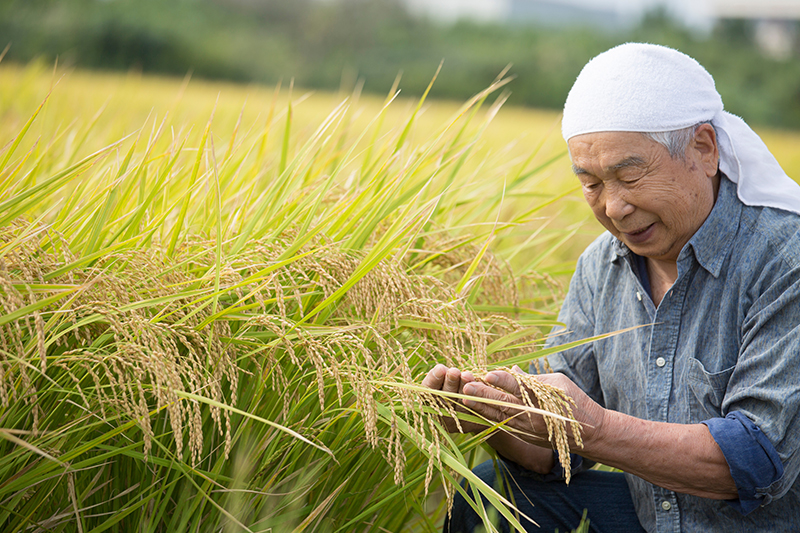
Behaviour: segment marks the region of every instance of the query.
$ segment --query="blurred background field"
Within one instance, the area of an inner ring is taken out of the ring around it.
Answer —
[[[613,45],[633,39],[676,47],[699,60],[714,75],[727,108],[753,124],[790,128],[800,127],[800,70],[797,20],[800,16],[800,4],[794,0],[526,0],[444,0],[433,2],[414,0],[1,0],[0,5],[0,47],[12,43],[6,59],[24,64],[36,58],[95,69],[150,72],[182,76],[191,71],[194,77],[272,84],[293,79],[298,87],[349,91],[363,82],[364,92],[384,95],[399,72],[403,73],[403,92],[408,96],[420,96],[441,59],[445,67],[430,96],[463,101],[489,85],[498,72],[510,64],[514,81],[509,103],[558,110],[575,76],[588,59]]]
[[[138,131],[147,121],[168,115],[168,122],[182,129],[199,128],[214,112],[214,131],[222,141],[238,127],[251,133],[264,127],[271,108],[284,111],[287,101],[294,100],[292,139],[305,139],[337,105],[345,101],[352,107],[349,117],[355,132],[367,127],[384,105],[385,96],[355,92],[315,90],[297,87],[290,89],[286,83],[271,86],[257,83],[240,83],[154,75],[133,71],[118,74],[88,71],[49,64],[42,58],[24,66],[0,62],[0,120],[8,138],[24,124],[39,104],[50,94],[45,110],[37,125],[38,131],[54,134],[71,123],[92,125],[92,134],[83,139],[82,153],[89,153],[112,141]],[[482,133],[472,156],[484,168],[473,171],[499,177],[486,188],[501,193],[516,165],[528,159],[533,167],[544,166],[533,188],[521,195],[510,195],[504,204],[508,213],[523,210],[525,202],[565,195],[563,200],[540,213],[542,219],[553,219],[541,231],[545,234],[571,228],[576,232],[546,259],[545,265],[565,281],[577,256],[601,230],[584,203],[570,170],[565,144],[560,134],[560,115],[559,111],[516,106],[506,102]],[[791,177],[800,178],[800,132],[767,126],[755,127]],[[456,113],[461,102],[439,99],[426,101],[411,133],[413,142],[422,142]],[[399,78],[400,97],[386,110],[384,135],[396,128],[413,109],[418,100],[403,96],[404,78]],[[531,248],[514,254],[516,263],[539,253]],[[505,86],[512,94],[516,79]],[[435,65],[430,67],[431,79],[436,71]]]
[[[250,85],[150,76],[137,73],[114,74],[58,69],[39,61],[24,67],[0,64],[0,97],[2,128],[8,138],[22,127],[46,96],[48,100],[33,131],[54,137],[69,127],[79,130],[91,127],[91,134],[81,139],[80,154],[88,154],[167,116],[167,123],[184,133],[192,127],[196,135],[213,113],[213,130],[219,146],[224,146],[239,122],[240,136],[252,136],[261,132],[269,119],[276,124],[285,119],[287,102],[292,101],[292,127],[290,148],[293,153],[338,105],[346,101],[350,107],[348,121],[353,132],[361,132],[379,113],[386,98],[372,95],[317,91],[279,86]],[[531,224],[547,221],[539,231],[555,243],[566,230],[572,236],[546,257],[545,264],[564,281],[577,255],[598,232],[578,191],[566,157],[566,146],[560,135],[560,113],[552,111],[512,107],[503,105],[481,131],[463,173],[481,184],[485,194],[502,195],[523,164],[530,169],[543,167],[527,190],[510,192],[502,203],[506,215],[496,214],[502,220],[549,199],[566,195],[562,201],[544,210],[517,231],[507,232],[504,238],[523,242],[532,233]],[[462,102],[438,100],[424,103],[409,135],[410,144],[425,146],[455,116]],[[399,97],[387,108],[378,137],[395,135],[417,104],[417,100]],[[529,246],[513,255],[517,267],[541,254],[541,248]],[[501,240],[494,245],[498,250],[504,247]]]

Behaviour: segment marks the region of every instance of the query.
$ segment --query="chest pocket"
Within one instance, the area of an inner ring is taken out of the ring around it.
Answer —
[[[691,358],[688,364],[687,373],[687,384],[700,408],[701,412],[697,414],[703,418],[722,416],[721,405],[725,396],[729,380],[734,370],[735,366],[714,373],[708,372],[699,360]]]

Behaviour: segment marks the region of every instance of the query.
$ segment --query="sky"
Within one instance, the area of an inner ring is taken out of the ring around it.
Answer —
[[[583,7],[591,9],[602,9],[614,12],[624,18],[636,20],[646,12],[660,6],[664,7],[678,19],[690,26],[701,29],[709,29],[714,21],[714,14],[721,11],[785,16],[789,13],[792,18],[800,18],[800,0],[546,0],[550,2]],[[404,0],[410,5],[417,8],[421,11],[438,12],[438,16],[445,19],[459,18],[466,13],[475,18],[492,19],[504,18],[504,14],[512,0],[438,0],[434,2],[430,0]]]
[[[561,0],[586,6],[605,6],[620,12],[628,11],[632,14],[638,15],[659,6],[663,6],[680,19],[693,26],[707,27],[712,24],[715,16],[719,14],[748,14],[767,18],[778,17],[800,18],[800,0]]]

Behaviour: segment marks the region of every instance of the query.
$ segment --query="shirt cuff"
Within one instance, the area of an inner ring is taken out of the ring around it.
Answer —
[[[725,418],[714,418],[701,422],[707,426],[712,436],[721,449],[728,464],[739,495],[738,500],[727,500],[729,504],[743,515],[771,502],[772,497],[763,491],[773,483],[782,477],[784,469],[779,456],[773,445],[760,429],[746,416],[737,411],[729,413]]]

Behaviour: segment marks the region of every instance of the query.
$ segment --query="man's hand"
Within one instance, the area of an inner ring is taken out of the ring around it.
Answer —
[[[514,434],[504,431],[496,431],[487,439],[487,443],[503,456],[530,470],[543,474],[547,473],[552,469],[554,462],[553,452],[548,441],[542,444],[546,447],[539,445],[534,445]],[[464,387],[478,386],[478,390],[491,389],[476,381],[473,375],[469,372],[462,372],[455,368],[449,368],[440,364],[433,368],[422,381],[423,385],[432,389],[465,394],[474,392],[466,392]],[[464,432],[479,432],[485,430],[488,426],[461,420],[461,425]],[[451,432],[458,431],[455,421],[450,417],[443,417],[442,422],[446,429]],[[478,402],[471,402],[470,407],[476,412],[481,413]],[[465,411],[455,399],[452,406],[459,412]],[[509,417],[497,415],[493,420],[500,421]],[[507,375],[515,386],[517,382],[509,375]],[[492,388],[492,393],[501,393]],[[486,407],[485,403],[479,405]]]
[[[473,382],[475,377],[469,372],[462,372],[456,368],[448,368],[444,365],[438,364],[430,371],[422,381],[422,385],[431,389],[447,392],[464,394],[463,388],[465,384]],[[464,433],[473,433],[485,430],[488,426],[476,423],[460,420],[459,422]],[[458,427],[455,420],[449,416],[443,416],[441,421],[449,433],[458,432]],[[451,403],[452,407],[458,412],[467,412],[457,400],[442,397],[443,400]]]
[[[497,422],[508,421],[506,425],[521,439],[531,444],[547,447],[551,446],[544,416],[525,412],[513,406],[524,405],[520,388],[516,379],[506,371],[494,371],[488,373],[484,379],[488,385],[473,380],[463,386],[463,394],[513,404],[507,406],[493,405],[477,400],[464,400],[465,405],[489,420]],[[574,401],[572,408],[574,417],[582,426],[581,437],[590,440],[595,431],[599,429],[603,421],[604,409],[591,399],[573,382],[562,374],[542,374],[534,378],[562,390]],[[570,439],[570,447],[574,452],[579,448],[568,425],[568,435]],[[535,397],[529,392],[530,397]]]

